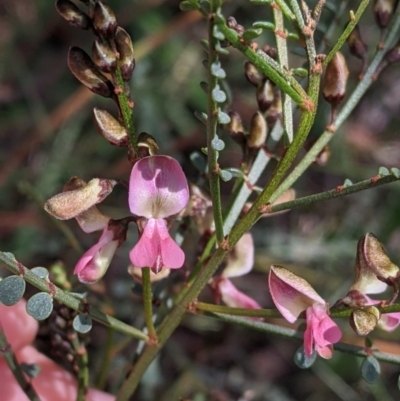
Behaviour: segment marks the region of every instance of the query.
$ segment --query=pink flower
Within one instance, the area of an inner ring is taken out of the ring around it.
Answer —
[[[114,231],[107,226],[104,230],[98,242],[87,251],[85,252],[76,265],[73,273],[78,276],[79,281],[83,283],[90,284],[94,283],[101,279],[107,271],[115,252],[121,242],[115,238]]]
[[[393,313],[389,313],[381,314],[377,326],[381,328],[382,330],[390,332],[395,330],[400,324],[400,312],[391,312]],[[364,294],[363,295],[363,296],[365,300],[365,305],[376,305],[381,303],[383,301],[373,299]]]
[[[333,344],[339,341],[341,337],[341,332],[339,328],[328,315],[328,305],[315,291],[308,282],[281,266],[271,266],[269,277],[269,287],[272,299],[275,305],[285,319],[291,323],[294,323],[302,312],[306,311],[306,321],[307,327],[304,333],[304,345],[305,355],[309,358],[312,354],[314,349],[322,357],[328,359],[332,357],[333,351]]]
[[[216,278],[215,282],[218,283],[217,286],[219,292],[222,300],[227,306],[231,307],[253,309],[261,309],[261,306],[253,299],[237,289],[232,283],[231,281],[224,277]]]
[[[179,163],[172,157],[157,155],[140,159],[134,166],[131,173],[129,187],[129,206],[132,213],[143,218],[138,221],[138,226],[140,234],[140,239],[130,253],[130,258],[133,265],[137,267],[149,267],[157,274],[163,267],[170,268],[179,268],[183,265],[185,256],[182,250],[169,235],[167,218],[175,216],[184,209],[189,199],[189,192],[186,178]]]

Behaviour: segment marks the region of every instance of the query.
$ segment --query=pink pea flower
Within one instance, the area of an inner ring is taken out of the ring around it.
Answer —
[[[291,323],[294,323],[302,312],[306,311],[306,329],[304,333],[304,345],[305,355],[309,358],[312,354],[314,349],[323,358],[328,359],[332,357],[333,353],[333,348],[332,344],[337,343],[341,337],[341,331],[334,321],[328,315],[328,306],[325,300],[320,297],[308,282],[281,266],[271,266],[269,277],[269,287],[272,299],[275,305],[285,319]]]
[[[189,199],[189,193],[187,181],[182,169],[178,162],[169,156],[156,155],[140,159],[134,166],[131,173],[129,185],[129,206],[132,213],[137,216],[141,217],[138,221],[140,236],[139,240],[130,253],[130,259],[133,265],[141,268],[149,266],[154,273],[160,272],[163,267],[173,269],[182,267],[185,257],[182,250],[171,237],[168,231],[169,225],[168,218],[173,217],[184,209]]]
[[[400,324],[400,312],[391,312],[393,313],[389,313],[381,314],[381,315],[378,321],[377,326],[383,330],[386,331],[390,332],[395,330]],[[363,295],[363,296],[365,300],[365,305],[376,305],[381,303],[383,301],[373,299],[364,294]]]

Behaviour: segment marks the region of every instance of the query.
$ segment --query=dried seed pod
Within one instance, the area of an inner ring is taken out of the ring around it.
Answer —
[[[373,9],[376,21],[379,27],[382,29],[386,28],[390,21],[393,15],[395,7],[396,7],[397,0],[375,0]]]
[[[57,0],[56,4],[56,8],[58,12],[67,22],[73,26],[86,30],[91,28],[92,24],[91,19],[72,2],[68,0]]]
[[[251,120],[250,130],[247,139],[247,146],[251,149],[258,149],[264,146],[267,138],[268,130],[267,122],[261,113],[257,111],[253,116]]]
[[[119,53],[119,63],[123,79],[126,81],[130,80],[135,66],[134,51],[132,41],[129,34],[122,28],[118,27],[115,34],[115,39],[116,47]]]
[[[75,77],[84,85],[93,92],[105,97],[111,97],[113,94],[113,85],[98,69],[86,52],[78,47],[71,47],[68,54],[68,66]]]
[[[273,84],[272,84],[270,80],[266,79],[262,84],[258,86],[257,91],[257,100],[258,106],[260,111],[264,113],[265,112],[269,109],[273,102],[275,97]]]
[[[251,62],[246,62],[244,65],[246,79],[253,85],[257,87],[262,84],[263,78],[263,76]]]
[[[103,36],[112,38],[114,35],[118,25],[117,24],[116,18],[114,13],[110,7],[101,1],[97,1],[95,4],[93,16],[93,21],[95,29]]]
[[[232,111],[228,112],[230,119],[229,125],[228,123],[226,127],[232,139],[241,146],[243,147],[246,143],[246,139],[242,122],[240,115],[236,112]]]
[[[107,141],[113,145],[122,147],[127,145],[129,139],[128,134],[124,126],[123,126],[109,113],[107,111],[96,108],[93,109],[96,125],[100,133]]]
[[[377,325],[380,318],[380,311],[374,306],[366,306],[366,307],[355,309],[350,316],[349,322],[351,326],[357,335],[361,336],[365,336],[369,334]]]
[[[324,78],[323,85],[323,93],[324,97],[328,102],[334,106],[337,106],[343,99],[345,95],[346,91],[346,86],[349,73],[345,59],[343,55],[338,51],[327,66]]]
[[[60,193],[47,200],[44,206],[45,210],[54,217],[61,220],[65,220],[73,218],[86,211],[90,208],[104,200],[109,195],[116,184],[115,180],[100,179],[96,178],[91,180],[84,186],[80,188]]]
[[[93,44],[92,50],[92,54],[93,60],[96,66],[102,71],[108,73],[116,69],[117,63],[117,58],[115,53],[112,49],[107,42],[96,39]]]

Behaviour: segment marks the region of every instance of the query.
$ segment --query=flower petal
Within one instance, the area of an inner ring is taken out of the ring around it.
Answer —
[[[155,155],[143,158],[138,161],[134,166],[131,173],[129,185],[129,206],[132,213],[138,216],[142,216],[148,218],[165,218],[179,213],[186,205],[189,199],[189,193],[187,181],[180,164],[174,159],[168,156]]]
[[[285,268],[277,265],[273,265],[270,270],[269,277],[269,287],[272,299],[275,305],[285,319],[291,323],[295,322],[300,313],[304,311],[315,303],[325,305],[326,303],[315,291],[307,281],[297,276]]]
[[[228,254],[227,260],[227,264],[225,268],[222,273],[222,277],[235,277],[244,275],[251,271],[254,263],[254,245],[252,235],[249,233],[245,233],[240,239],[234,247],[231,253]]]
[[[231,281],[223,277],[217,278],[218,282],[217,287],[223,301],[227,306],[232,307],[252,309],[261,309],[261,306],[253,299],[237,289],[232,283]]]

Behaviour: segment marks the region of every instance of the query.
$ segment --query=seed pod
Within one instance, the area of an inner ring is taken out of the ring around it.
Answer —
[[[119,53],[119,63],[123,79],[127,82],[131,78],[135,65],[134,53],[132,41],[128,33],[122,28],[118,27],[116,31],[115,38],[116,47]]]
[[[395,7],[397,2],[397,0],[375,0],[373,9],[376,21],[378,25],[381,29],[386,28],[390,21],[394,12]]]
[[[257,87],[262,84],[263,76],[252,63],[248,62],[247,61],[244,65],[246,79],[253,85]]]
[[[67,22],[73,26],[86,30],[92,27],[92,23],[88,15],[87,15],[76,6],[75,4],[68,0],[57,0],[56,4],[56,8],[58,12]]]
[[[111,97],[113,93],[113,85],[98,69],[86,52],[78,47],[71,47],[68,54],[68,66],[75,77],[84,85],[93,92],[105,97]]]
[[[380,311],[374,306],[366,306],[366,307],[355,309],[350,316],[349,322],[351,326],[357,335],[361,336],[365,336],[369,334],[376,326],[379,320],[380,316]]]
[[[346,86],[349,73],[345,59],[343,55],[338,51],[327,66],[323,83],[323,93],[324,97],[328,102],[334,106],[337,106],[343,99],[345,95],[346,91]]]
[[[275,97],[274,92],[274,88],[270,80],[266,79],[262,84],[258,86],[257,91],[257,100],[258,106],[260,111],[264,113],[265,112],[269,109],[273,102]]]
[[[267,138],[268,131],[268,127],[265,119],[261,113],[257,111],[253,116],[251,120],[250,130],[247,139],[247,146],[252,149],[254,148],[258,149],[264,146]]]
[[[107,42],[102,41],[98,39],[96,39],[93,44],[92,50],[92,54],[93,60],[97,67],[102,71],[108,73],[116,69],[117,63],[117,59],[115,53],[112,49]]]
[[[107,111],[96,108],[93,109],[94,115],[97,128],[100,133],[107,141],[113,145],[122,147],[127,145],[129,139],[128,134],[124,126],[123,126],[109,113]]]
[[[117,24],[116,18],[114,13],[110,7],[101,1],[97,1],[94,8],[93,21],[95,29],[99,32],[102,36],[112,38],[114,35],[118,25]]]

